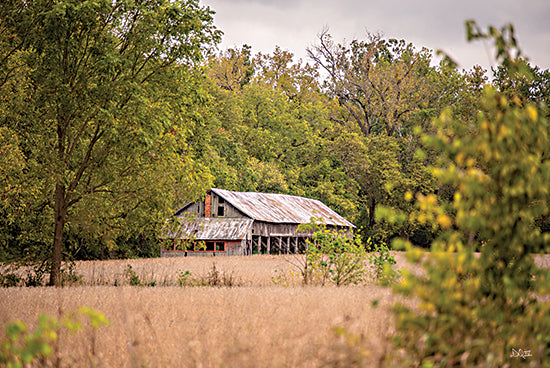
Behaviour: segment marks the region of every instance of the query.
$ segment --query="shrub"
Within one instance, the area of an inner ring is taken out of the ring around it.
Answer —
[[[17,286],[21,283],[22,279],[19,275],[18,275],[14,273],[8,272],[6,273],[0,274],[0,286],[3,287],[13,287]]]
[[[375,243],[369,238],[366,245],[369,252],[368,257],[367,257],[371,265],[371,274],[381,285],[386,285],[395,283],[400,275],[399,271],[394,271],[393,266],[397,263],[395,257],[391,254],[390,249],[385,242]]]
[[[306,241],[307,247],[304,262],[300,268],[304,284],[316,283],[321,285],[332,284],[339,286],[361,283],[363,281],[366,273],[366,251],[362,244],[359,236],[354,237],[346,232],[340,231],[333,229],[327,229],[325,225],[316,223],[313,218],[311,224],[303,224],[298,227],[298,231],[312,231],[312,237]]]
[[[128,264],[126,269],[125,271],[125,275],[128,280],[129,284],[132,286],[143,286],[144,284],[134,270],[130,264]]]
[[[407,243],[409,260],[423,265],[426,275],[418,277],[408,274],[396,289],[405,295],[415,297],[419,304],[414,308],[396,305],[397,331],[394,341],[397,351],[393,365],[399,364],[409,367],[469,367],[542,366],[550,360],[550,330],[549,273],[535,266],[531,254],[547,250],[550,237],[535,226],[536,219],[548,216],[550,165],[548,158],[550,143],[550,126],[539,107],[516,98],[509,99],[490,86],[485,88],[481,98],[482,108],[473,127],[453,119],[448,110],[436,120],[437,134],[426,139],[426,143],[442,152],[443,162],[433,173],[442,183],[457,188],[452,203],[452,216],[442,209],[435,196],[418,197],[419,219],[432,222],[442,230],[427,256]],[[515,46],[512,28],[504,28],[512,36],[508,39],[491,26],[489,34],[496,37],[499,55],[509,55],[507,46]],[[482,33],[474,33],[475,27],[470,24],[469,36],[488,37]],[[515,72],[520,73],[520,65],[508,58],[508,65],[515,66]]]
[[[59,321],[54,318],[47,315],[40,315],[38,319],[38,323],[34,330],[29,331],[27,326],[24,322],[17,320],[8,323],[5,330],[6,338],[0,342],[0,366],[15,368],[33,366],[55,366],[59,366],[60,362],[60,358],[51,355],[54,351],[52,345],[57,341],[60,330],[64,328],[74,334],[83,328],[79,317],[87,317],[93,329],[97,329],[102,325],[109,325],[109,322],[103,314],[87,307],[81,307],[76,312],[67,314]],[[92,365],[98,363],[91,361]]]
[[[146,283],[140,279],[129,263],[125,271],[125,275],[128,281],[131,286],[149,286],[151,287],[156,286],[156,281],[152,281],[148,283]]]

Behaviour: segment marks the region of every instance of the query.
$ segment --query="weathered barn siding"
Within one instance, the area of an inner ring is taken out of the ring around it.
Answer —
[[[212,206],[213,210],[212,213],[212,217],[240,218],[249,218],[246,216],[236,208],[232,205],[216,194],[212,194]]]
[[[200,201],[202,202],[198,202],[190,204],[188,208],[185,211],[185,213],[191,214],[197,217],[205,217],[204,214],[204,202]]]
[[[252,235],[263,236],[295,236],[299,235],[297,231],[298,224],[291,224],[269,223],[261,221],[255,221],[252,227]],[[304,236],[308,234],[302,234]]]
[[[213,193],[212,195],[207,197],[204,201],[200,201],[186,205],[176,213],[176,217],[183,217],[186,213],[194,215],[197,217],[218,218],[216,217],[235,218],[249,218],[232,205],[224,200],[224,199]],[[209,216],[206,216],[205,207],[210,207],[210,212]],[[223,208],[223,214],[220,214],[220,208]],[[209,206],[206,205],[208,200],[209,199]]]

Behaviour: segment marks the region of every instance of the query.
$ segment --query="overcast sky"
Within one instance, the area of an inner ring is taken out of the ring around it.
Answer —
[[[327,27],[337,42],[349,41],[355,39],[365,39],[366,32],[380,33],[386,38],[397,38],[412,42],[417,48],[426,47],[432,50],[443,49],[457,61],[461,67],[469,69],[476,63],[486,68],[494,64],[493,53],[482,42],[466,43],[464,21],[468,19],[475,19],[484,30],[489,25],[501,26],[510,22],[514,24],[520,47],[532,63],[544,69],[550,69],[550,0],[320,0],[203,0],[200,2],[215,11],[215,25],[225,33],[220,49],[250,45],[253,52],[272,53],[276,45],[307,61],[306,48],[315,43],[319,33]]]

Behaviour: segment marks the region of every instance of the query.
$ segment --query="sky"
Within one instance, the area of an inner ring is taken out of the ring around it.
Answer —
[[[414,44],[418,50],[425,47],[431,50],[442,49],[456,61],[461,68],[469,69],[474,65],[481,65],[486,69],[495,65],[494,54],[489,42],[476,41],[470,43],[466,41],[464,21],[472,18],[486,31],[488,24],[499,28],[508,23],[513,23],[520,47],[531,63],[543,69],[550,69],[550,0],[352,0],[201,0],[201,4],[215,11],[214,21],[217,28],[224,32],[220,50],[249,44],[253,52],[272,53],[276,46],[293,53],[297,59],[309,62],[306,49],[316,44],[319,34],[326,28],[337,43],[349,42],[354,39],[365,40],[367,32],[380,34],[385,38],[403,39]]]

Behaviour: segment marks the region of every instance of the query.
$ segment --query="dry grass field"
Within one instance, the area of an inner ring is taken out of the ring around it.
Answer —
[[[57,317],[85,305],[104,313],[111,323],[96,330],[88,326],[75,336],[62,331],[55,354],[60,360],[60,366],[77,367],[320,367],[379,366],[379,359],[390,349],[387,339],[394,332],[390,305],[403,299],[387,289],[370,283],[361,286],[335,287],[303,286],[290,283],[285,286],[273,282],[274,275],[290,271],[289,259],[282,256],[252,256],[248,257],[160,259],[78,262],[75,273],[82,276],[81,285],[62,288],[0,288],[0,327],[3,332],[7,322],[17,318],[34,327],[39,314],[44,313]],[[192,275],[204,275],[211,271],[213,262],[221,274],[232,275],[237,287],[195,287],[161,286],[176,284],[178,272],[190,271]],[[126,271],[128,263],[144,283],[155,281],[156,287],[129,286]],[[346,338],[333,332],[339,326],[354,336]],[[401,254],[397,254],[398,267],[409,267]],[[548,267],[548,258],[539,257],[536,263]]]

